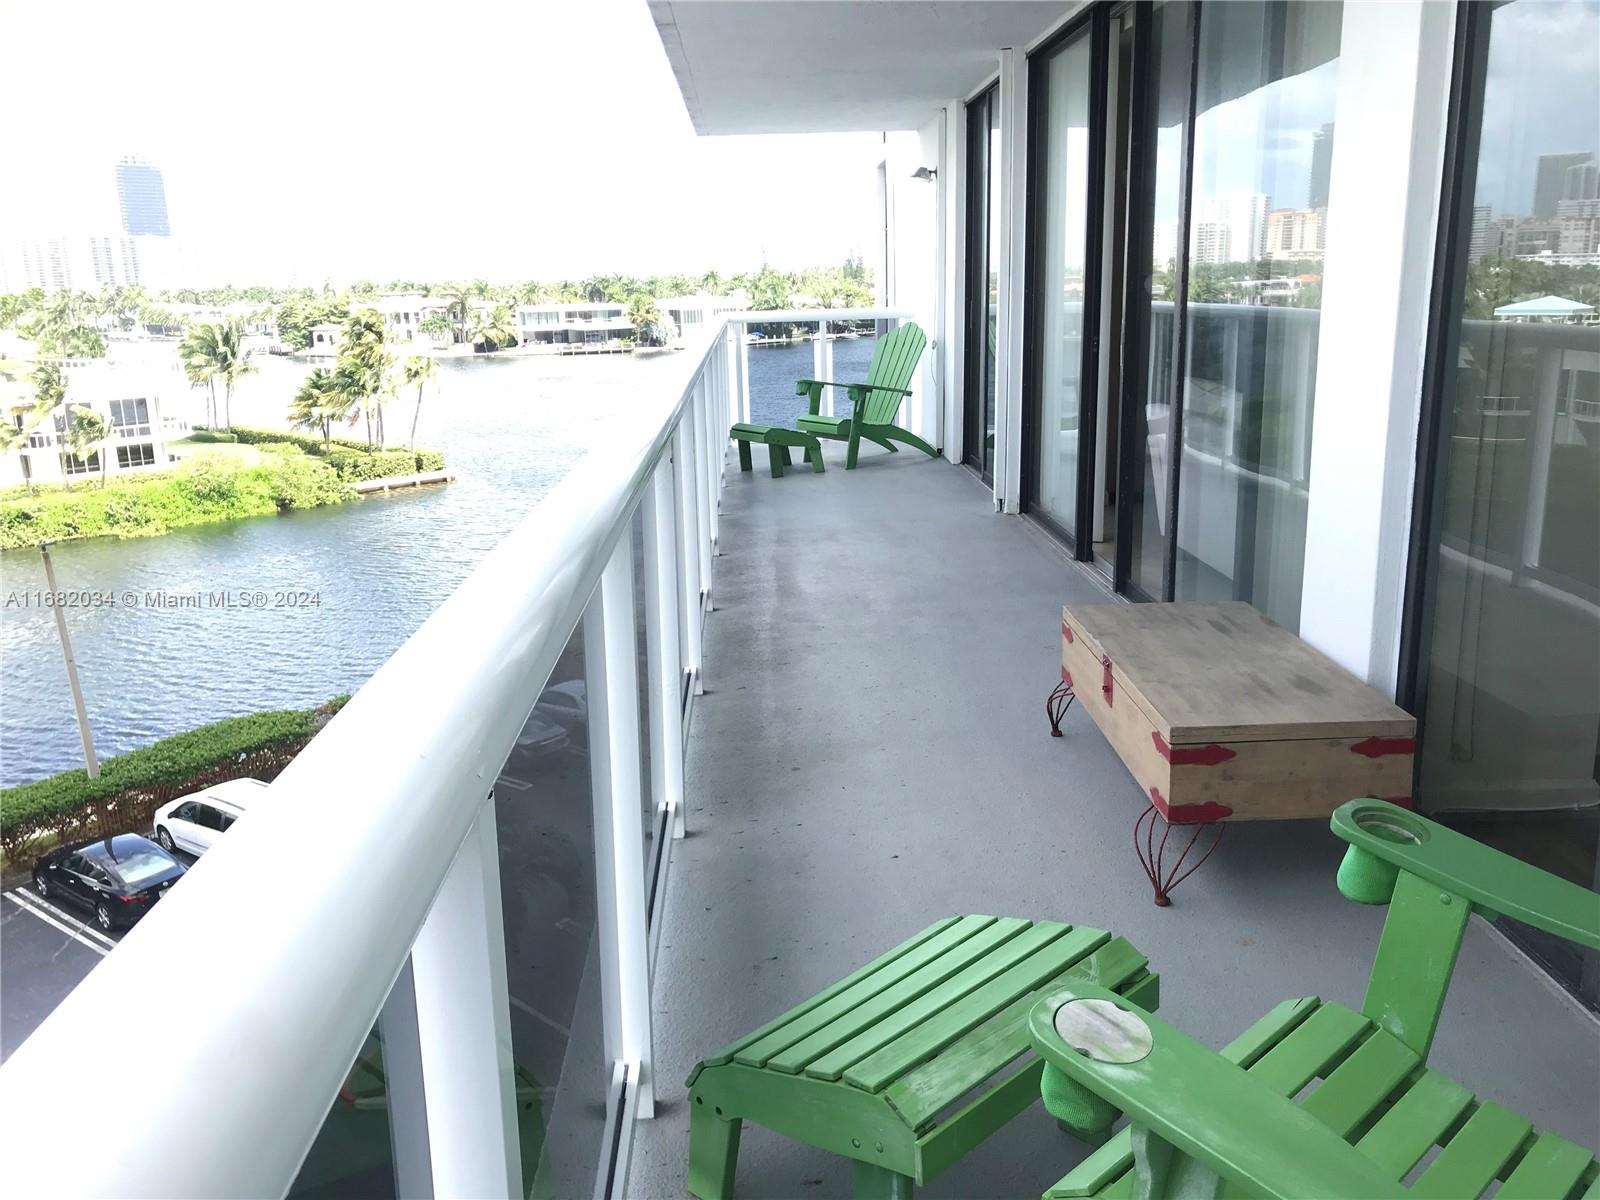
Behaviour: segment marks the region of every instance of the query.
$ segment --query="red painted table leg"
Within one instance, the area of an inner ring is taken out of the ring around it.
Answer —
[[[1208,859],[1222,839],[1225,826],[1216,822],[1195,824],[1187,843],[1169,870],[1165,863],[1165,852],[1172,827],[1160,814],[1155,805],[1151,803],[1136,820],[1132,833],[1136,854],[1154,890],[1154,904],[1164,907],[1171,904],[1169,892],[1196,871]],[[1204,852],[1184,870],[1184,862],[1208,829],[1216,831]],[[1164,829],[1158,844],[1153,834],[1158,818]]]

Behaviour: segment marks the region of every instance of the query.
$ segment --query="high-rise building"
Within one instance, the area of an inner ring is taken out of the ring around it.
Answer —
[[[7,287],[16,290],[39,286],[48,292],[64,289],[90,289],[100,286],[124,286],[143,283],[138,239],[118,234],[55,237],[29,240],[8,246],[0,259],[5,264],[4,281]]]
[[[1537,161],[1532,215],[1546,218],[1555,217],[1557,205],[1565,196],[1568,170],[1573,167],[1583,165],[1593,161],[1595,152],[1569,152],[1541,155]]]
[[[1469,246],[1469,261],[1476,262],[1487,256],[1494,256],[1499,254],[1499,230],[1494,226],[1492,205],[1477,205],[1473,207]]]
[[[1224,192],[1205,198],[1197,205],[1192,227],[1190,251],[1193,261],[1201,263],[1241,262],[1259,259],[1264,254],[1268,197],[1265,193]]]
[[[1600,162],[1592,158],[1587,162],[1571,166],[1565,171],[1563,188],[1558,206],[1558,216],[1560,203],[1565,202],[1594,200],[1600,197]]]
[[[1266,216],[1265,257],[1276,260],[1322,259],[1325,254],[1327,208],[1319,207],[1304,209],[1275,209]]]
[[[1307,208],[1324,208],[1328,207],[1334,134],[1334,124],[1323,124],[1320,130],[1313,134],[1312,147],[1312,156],[1308,187]]]
[[[163,179],[160,168],[136,156],[128,156],[117,162],[116,171],[118,199],[124,233],[133,236],[170,236],[170,229]]]

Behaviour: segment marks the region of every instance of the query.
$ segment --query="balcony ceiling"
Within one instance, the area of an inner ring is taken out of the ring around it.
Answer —
[[[865,131],[921,128],[947,100],[965,98],[995,72],[997,50],[1027,45],[1075,6],[1067,0],[947,0],[937,3],[870,0],[766,0],[739,4],[718,0],[651,0],[650,8],[695,129],[701,135]]]

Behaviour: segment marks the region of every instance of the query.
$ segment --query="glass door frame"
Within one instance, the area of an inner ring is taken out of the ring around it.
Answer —
[[[986,455],[987,319],[990,229],[997,214],[991,211],[992,133],[999,96],[998,77],[970,97],[963,105],[965,152],[965,294],[962,318],[964,338],[962,412],[962,464],[975,470],[986,484],[993,486],[994,478],[992,450]],[[983,117],[981,124],[973,119],[980,111]]]
[[[1117,472],[1118,497],[1129,495],[1144,464],[1132,450],[1139,427],[1135,411],[1147,402],[1151,341],[1149,299],[1154,213],[1156,151],[1151,73],[1154,8],[1131,0],[1100,0],[1030,53],[1025,275],[1023,437],[1022,510],[1066,545],[1075,560],[1093,566],[1093,537],[1076,537],[1039,509],[1037,488],[1040,474],[1043,348],[1039,338],[1042,234],[1039,225],[1044,190],[1040,174],[1048,91],[1034,65],[1088,28],[1091,41],[1090,149],[1082,380],[1098,389],[1102,355],[1119,354],[1118,459],[1107,467]],[[1199,37],[1198,4],[1190,0],[1167,0],[1184,6],[1188,68],[1180,148],[1180,184],[1174,279],[1173,365],[1169,375],[1169,452],[1163,495],[1155,499],[1165,510],[1168,531],[1161,594],[1154,597],[1132,580],[1133,505],[1118,503],[1111,585],[1115,593],[1140,601],[1172,601],[1175,594],[1179,481],[1182,450],[1190,214]],[[1127,192],[1112,198],[1124,208],[1123,245],[1111,247],[1123,258],[1123,287],[1110,302],[1121,307],[1120,346],[1102,347],[1102,283],[1107,243],[1106,174],[1109,121],[1108,88],[1111,18],[1130,14],[1133,20],[1132,73],[1117,85],[1130,89]],[[1094,468],[1099,415],[1097,402],[1080,407],[1077,494],[1079,524],[1093,511],[1094,489],[1101,485]]]
[[[1045,242],[1040,226],[1046,191],[1041,172],[1046,159],[1045,133],[1049,97],[1047,60],[1080,37],[1088,37],[1090,54],[1088,168],[1086,185],[1083,331],[1079,379],[1081,398],[1088,384],[1099,380],[1105,181],[1107,37],[1111,5],[1096,2],[1028,54],[1027,188],[1025,197],[1024,312],[1024,365],[1022,422],[1022,509],[1068,547],[1076,561],[1089,562],[1093,556],[1092,538],[1080,538],[1049,516],[1039,503],[1039,480],[1041,475],[1044,349],[1040,331],[1044,304],[1041,256]],[[1075,510],[1078,526],[1092,509],[1093,487],[1092,459],[1098,424],[1097,405],[1080,400]]]
[[[1459,352],[1460,326],[1455,317],[1455,299],[1465,286],[1470,240],[1457,234],[1471,228],[1475,179],[1488,63],[1488,20],[1495,5],[1461,4],[1457,12],[1439,220],[1434,249],[1404,595],[1403,599],[1396,702],[1417,719],[1417,742],[1422,739],[1428,675],[1426,667],[1432,649],[1432,612],[1437,595],[1438,551],[1444,520],[1441,488],[1445,480],[1450,423],[1445,412],[1448,372],[1445,367]],[[1413,796],[1420,786],[1421,755],[1414,761]]]
[[[1493,13],[1510,0],[1457,6],[1438,221],[1433,260],[1398,660],[1396,703],[1415,717],[1417,753],[1413,756],[1412,793],[1420,810],[1424,808],[1422,747],[1427,731],[1428,666],[1432,653],[1444,528],[1451,431],[1451,369],[1460,351],[1461,331],[1458,302],[1466,287],[1474,206]],[[1600,1000],[1600,953],[1580,949],[1580,977],[1570,980],[1548,964],[1539,948],[1544,934],[1532,929],[1520,933],[1500,920],[1492,922],[1535,960],[1543,973],[1592,1009]],[[1600,864],[1596,865],[1596,882],[1600,884]]]

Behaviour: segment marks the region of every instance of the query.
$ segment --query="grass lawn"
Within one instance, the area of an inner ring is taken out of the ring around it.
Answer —
[[[167,443],[167,449],[181,461],[204,453],[219,453],[245,467],[261,465],[263,454],[256,446],[233,442],[203,442],[185,438]]]

